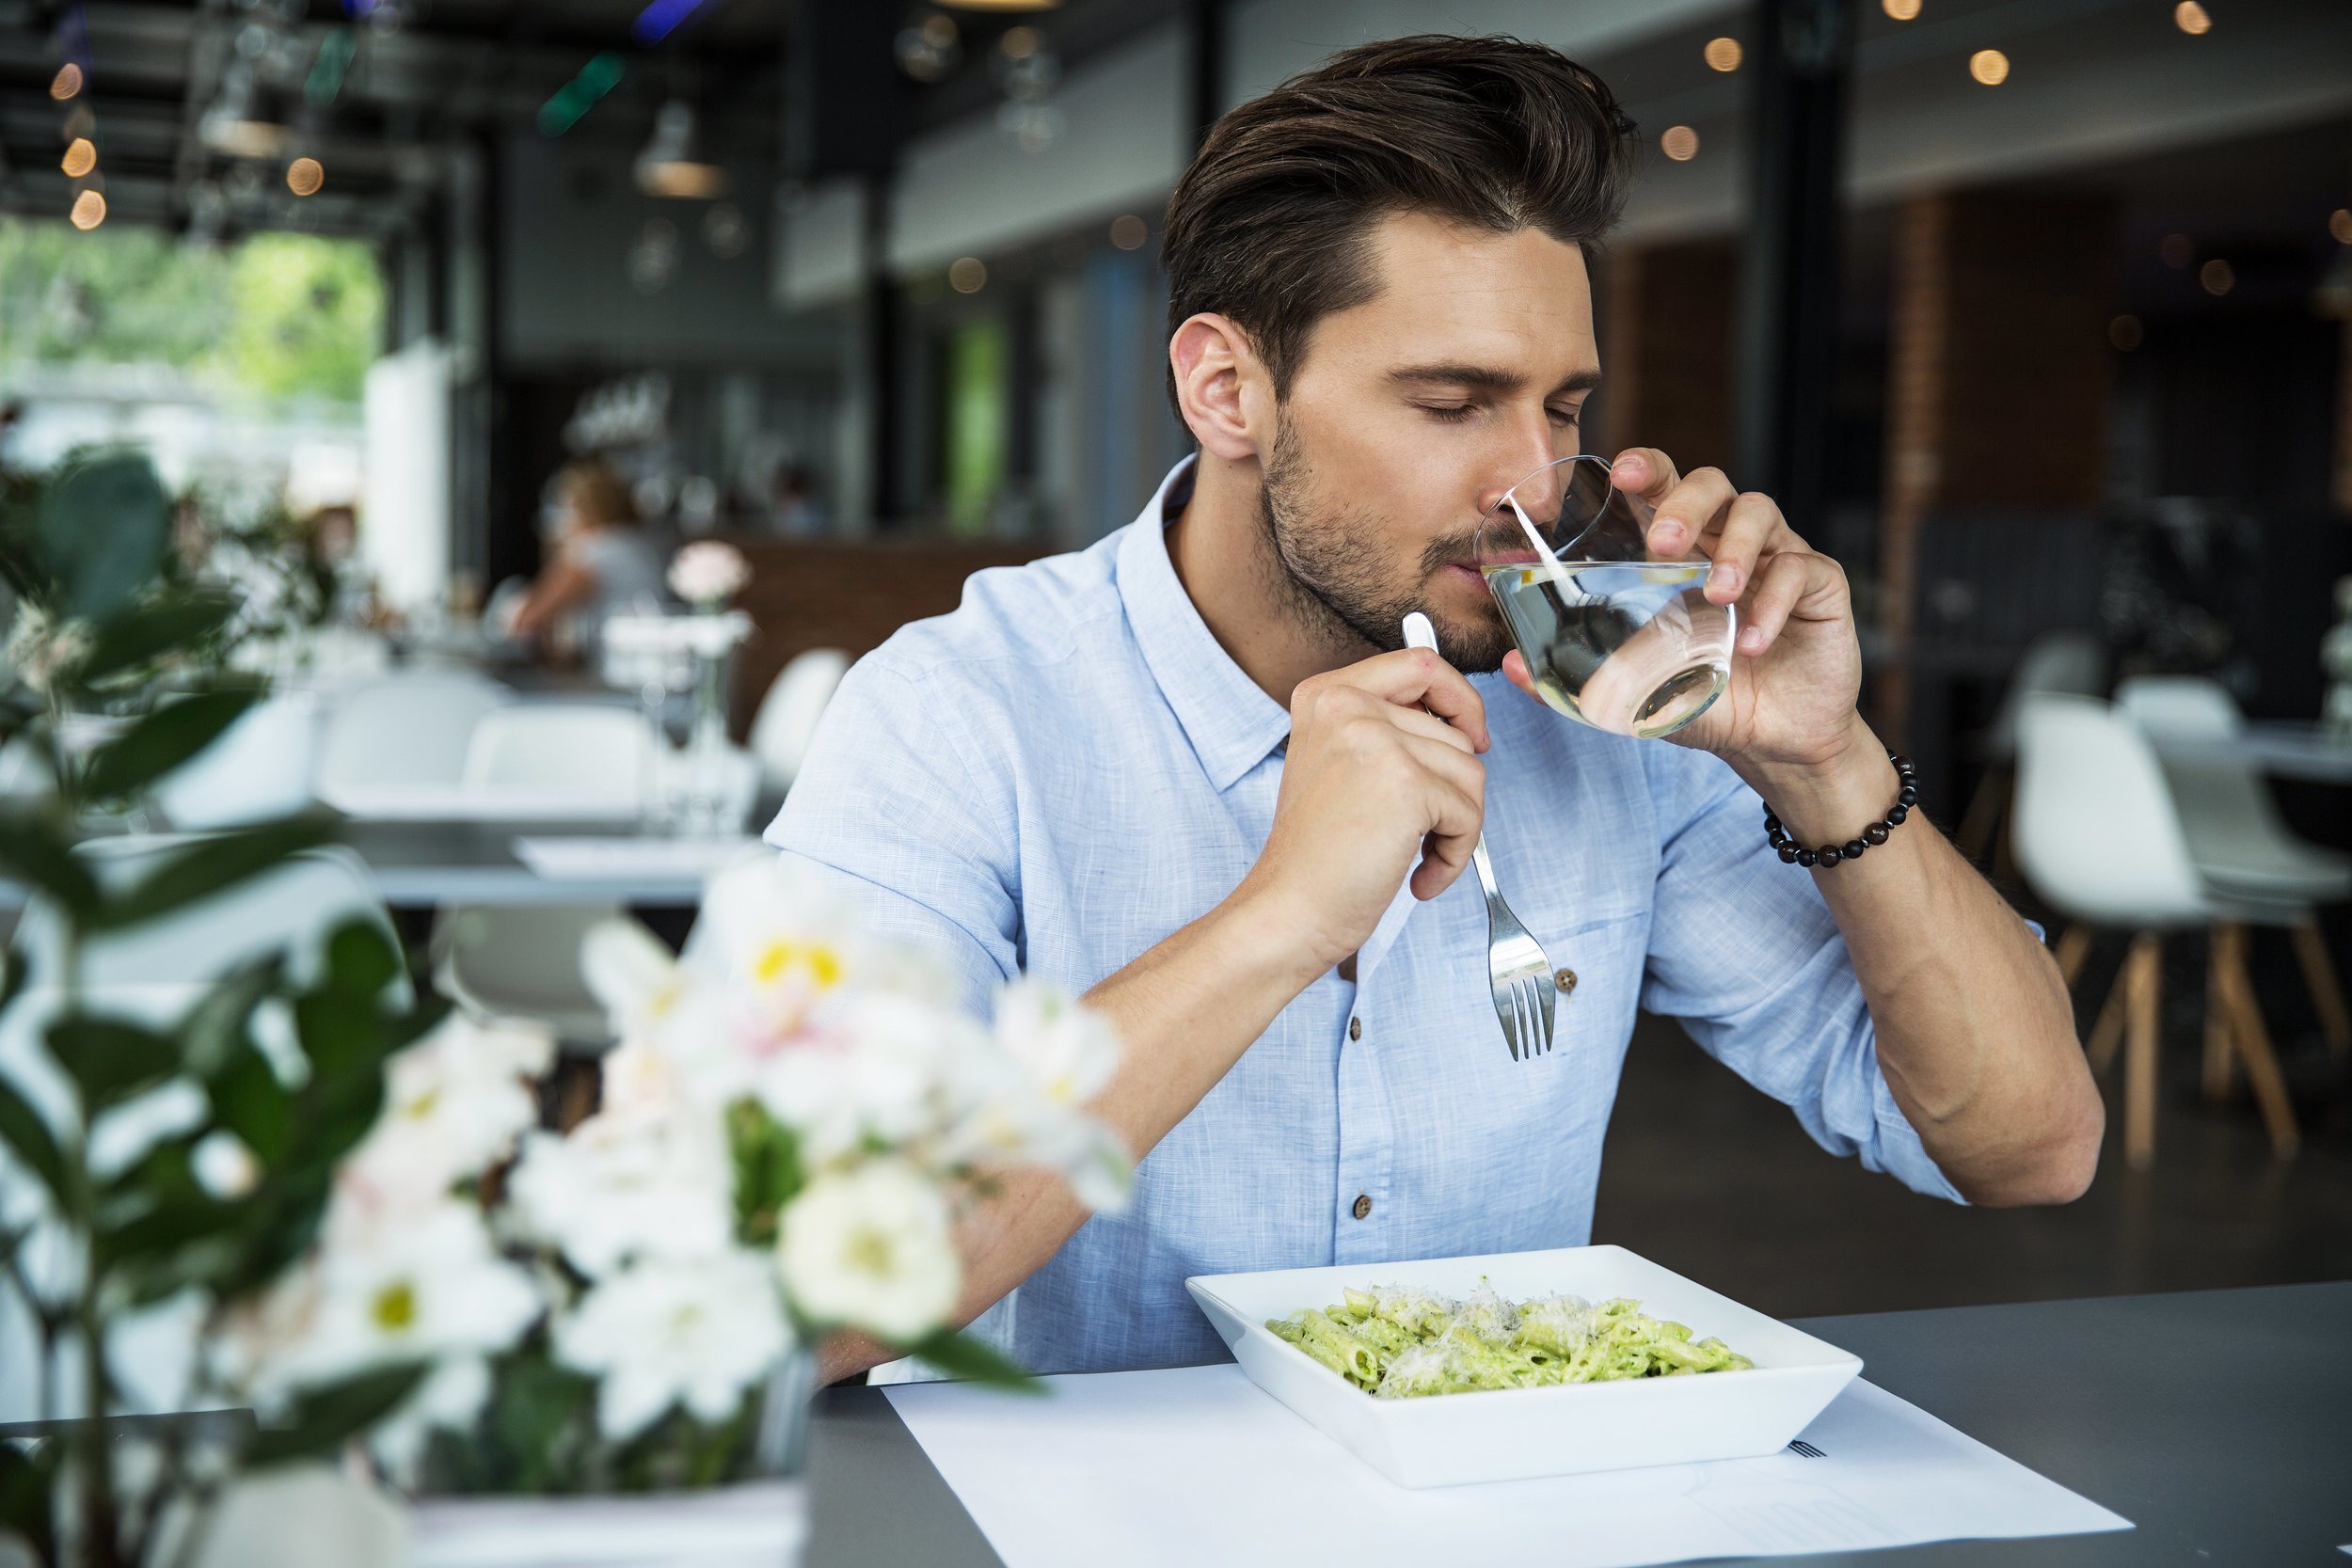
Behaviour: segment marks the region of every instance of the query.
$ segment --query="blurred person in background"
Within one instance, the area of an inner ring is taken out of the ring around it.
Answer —
[[[644,531],[628,484],[602,459],[577,459],[557,473],[552,485],[558,515],[554,549],[504,629],[515,638],[574,653],[593,648],[608,617],[663,603],[662,576],[665,564],[660,543]]]
[[[827,523],[823,503],[816,494],[812,477],[806,468],[788,463],[778,469],[773,485],[773,521],[776,531],[787,537],[812,537],[824,533]]]

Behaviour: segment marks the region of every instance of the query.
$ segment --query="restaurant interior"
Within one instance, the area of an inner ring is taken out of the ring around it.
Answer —
[[[862,1371],[814,1393],[816,1307],[740,1319],[729,1287],[659,1308],[782,1375],[704,1400],[690,1370],[652,1392],[631,1446],[590,1441],[625,1386],[501,1291],[587,1291],[579,1230],[532,1252],[530,1214],[661,1201],[662,1170],[609,1192],[566,1137],[612,1119],[617,1079],[722,932],[714,880],[755,863],[850,670],[907,625],[955,610],[973,574],[1089,549],[1130,521],[1195,442],[1168,404],[1168,198],[1217,118],[1350,45],[1421,32],[1509,36],[1557,48],[1613,89],[1640,137],[1623,221],[1586,256],[1603,377],[1584,411],[1585,451],[1649,447],[1766,494],[1850,581],[1868,726],[1905,756],[1927,821],[2047,938],[2106,1112],[2096,1179],[2073,1203],[2005,1210],[1936,1201],[1821,1147],[1666,1016],[1641,1015],[1615,1089],[1589,1236],[1862,1355],[1871,1380],[2130,1532],[1990,1502],[1932,1527],[1857,1488],[1773,1528],[1724,1503],[1729,1536],[1596,1532],[1576,1563],[1821,1553],[2018,1534],[2058,1539],[1911,1548],[1917,1561],[2322,1561],[2352,1535],[2340,1483],[2352,1435],[2352,6],[2278,0],[0,0],[0,1563],[787,1563],[1384,1560],[1443,1526],[1492,1545],[1610,1473],[1422,1493],[1250,1364],[1240,1452],[1263,1470],[1314,1444],[1291,1497],[1329,1534],[1243,1499],[1214,1528],[1168,1501],[1224,1474],[1183,1443],[1225,1410],[1194,1387],[1048,1378],[1077,1407],[1039,1452],[1107,1455],[1068,1497],[1009,1461],[1051,1418],[945,1397],[1019,1373],[947,1330],[884,1339],[949,1380],[906,1394]],[[334,1349],[284,1282],[335,1246],[359,1159],[413,1111],[404,1171],[496,1145],[436,1189],[471,1226],[454,1307],[377,1281],[355,1337],[444,1321],[463,1352]],[[816,1133],[725,1123],[744,1243],[771,1247]],[[751,959],[832,978],[824,931]],[[520,1107],[443,1124],[459,1082]],[[259,1347],[312,1334],[331,1383]],[[545,1508],[487,1518],[435,1500],[481,1493]],[[610,1358],[660,1331],[609,1315]],[[1413,1509],[1478,1493],[1491,1520]],[[2074,1423],[2014,1405],[2038,1386]]]

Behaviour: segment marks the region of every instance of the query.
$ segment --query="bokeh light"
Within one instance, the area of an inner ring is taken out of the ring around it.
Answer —
[[[87,231],[94,229],[105,220],[107,207],[103,194],[93,189],[86,189],[76,197],[70,213],[70,220],[75,229]]]
[[[306,156],[295,159],[289,165],[285,178],[288,188],[295,196],[305,198],[314,195],[322,188],[324,181],[323,166],[317,159]]]
[[[59,67],[50,86],[50,95],[53,100],[62,102],[74,98],[83,90],[85,80],[82,69],[76,62],[68,61]]]
[[[2217,297],[2226,295],[2235,285],[2234,270],[2227,261],[2217,258],[2206,261],[2199,271],[2199,282],[2205,292]]]
[[[1984,86],[1998,86],[2007,80],[2010,70],[2009,58],[2002,51],[1993,49],[1976,51],[1969,58],[1969,71],[1974,80]]]
[[[1688,162],[1696,156],[1700,144],[1698,135],[1694,129],[1688,125],[1677,124],[1669,128],[1661,135],[1659,145],[1661,150],[1668,159],[1677,162]]]
[[[977,293],[985,286],[988,275],[985,264],[977,258],[967,256],[956,260],[948,268],[948,280],[950,287],[960,293],[970,294]]]
[[[2198,0],[2179,0],[2173,13],[2175,24],[2184,33],[2192,36],[2201,36],[2210,31],[2212,23],[2209,13]]]
[[[1703,53],[1707,64],[1716,71],[1726,73],[1735,71],[1742,62],[1743,53],[1740,43],[1735,39],[1724,36],[1712,39],[1705,46]]]
[[[78,179],[87,175],[97,166],[98,156],[94,144],[87,137],[76,137],[69,145],[60,161],[61,171],[70,178]]]
[[[2340,208],[2331,212],[2328,224],[2329,234],[2340,244],[2352,245],[2352,209]]]
[[[1892,20],[1908,22],[1915,19],[1921,12],[1921,0],[1882,0],[1882,9]]]
[[[2124,352],[2136,351],[2144,341],[2144,327],[2139,319],[2134,315],[2122,314],[2112,318],[2108,329],[2108,340],[2115,349]]]
[[[1144,219],[1129,213],[1115,218],[1110,225],[1109,237],[1113,245],[1122,250],[1135,250],[1140,248],[1148,238],[1149,230]]]

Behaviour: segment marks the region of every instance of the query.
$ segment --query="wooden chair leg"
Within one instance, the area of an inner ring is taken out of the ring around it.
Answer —
[[[2064,983],[2071,991],[2090,953],[2093,936],[2085,924],[2078,923],[2068,926],[2055,947],[2055,957]]]
[[[2305,921],[2291,928],[2296,951],[2330,1053],[2339,1057],[2352,1053],[2352,1012],[2348,1012],[2345,998],[2315,917]]]
[[[2232,1035],[2244,1062],[2249,1083],[2270,1136],[2275,1155],[2282,1159],[2294,1154],[2299,1145],[2299,1135],[2279,1065],[2256,1002],[2240,949],[2234,951],[2221,973],[2225,1001],[2231,1014]]]
[[[2153,1164],[2154,1154],[2158,1017],[2160,998],[2160,939],[2153,933],[2143,933],[2135,939],[2127,963],[2128,1012],[2128,1047],[2124,1087],[2127,1162],[2135,1168],[2144,1169]]]
[[[2112,984],[2086,1044],[2086,1052],[2091,1070],[2096,1074],[2104,1074],[2112,1063],[2122,1039],[2126,1018],[2135,959],[2128,956]]]
[[[2202,1082],[2203,1094],[2210,1102],[2227,1099],[2233,1085],[2234,1058],[2224,973],[2233,963],[2242,962],[2243,927],[2227,922],[2216,924],[2209,932],[2209,960],[2205,994],[2205,1022]]]
[[[1993,847],[1995,834],[2006,813],[2013,790],[2014,768],[2005,763],[1990,763],[1963,816],[1955,840],[1963,855],[1973,863],[1981,863]]]

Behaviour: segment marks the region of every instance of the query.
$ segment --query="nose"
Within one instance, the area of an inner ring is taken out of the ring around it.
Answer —
[[[1483,518],[1502,504],[1504,495],[1514,492],[1521,508],[1534,517],[1548,520],[1558,514],[1565,470],[1552,465],[1566,453],[1557,450],[1557,435],[1545,412],[1539,407],[1527,419],[1513,421],[1506,443],[1502,444],[1488,461],[1483,487],[1478,497],[1479,514]]]

